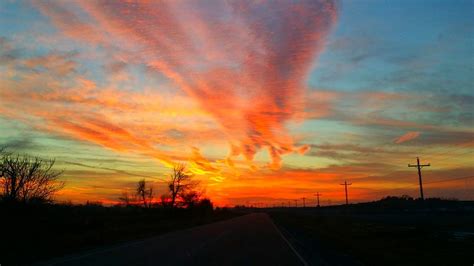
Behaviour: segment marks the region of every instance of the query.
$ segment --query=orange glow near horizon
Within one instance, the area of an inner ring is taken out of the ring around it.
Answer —
[[[115,203],[123,191],[132,191],[137,181],[144,178],[154,186],[157,200],[166,190],[166,179],[175,163],[184,163],[201,185],[201,190],[219,206],[254,203],[280,205],[305,197],[314,206],[315,192],[321,192],[323,204],[338,204],[344,202],[344,190],[339,184],[347,180],[354,184],[349,188],[351,202],[374,200],[387,195],[417,195],[417,173],[406,166],[418,156],[433,165],[424,170],[427,196],[473,199],[472,167],[473,137],[471,95],[460,86],[470,82],[460,81],[459,92],[447,94],[445,88],[432,88],[434,81],[418,84],[419,76],[407,77],[414,66],[430,69],[438,57],[406,62],[418,49],[400,56],[394,45],[372,50],[378,39],[350,31],[354,18],[333,1],[216,1],[212,4],[198,1],[33,1],[20,7],[31,13],[35,27],[16,25],[13,33],[6,30],[0,39],[0,145],[13,151],[57,159],[57,167],[64,170],[65,188],[56,196],[59,201]],[[388,72],[399,67],[399,73]],[[387,43],[391,36],[383,36]]]

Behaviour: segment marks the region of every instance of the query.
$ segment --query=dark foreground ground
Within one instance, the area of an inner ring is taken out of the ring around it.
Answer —
[[[163,209],[125,208],[105,207],[93,205],[80,206],[62,205],[24,205],[12,206],[0,204],[0,266],[17,265],[23,265],[67,254],[84,251],[107,245],[121,243],[154,236],[161,234],[227,219],[241,215],[225,209],[216,210],[202,209],[197,208],[192,210],[180,209]]]
[[[357,206],[325,208],[272,209],[268,211],[275,222],[279,226],[296,249],[310,264],[317,265],[474,265],[474,203],[469,203],[460,203],[456,206],[427,208],[412,206],[389,208],[363,205]]]
[[[170,233],[139,241],[94,250],[45,262],[38,265],[109,265],[113,266],[122,265],[237,265],[304,265],[304,261],[293,251],[267,214],[261,213],[253,213],[236,218]]]
[[[0,207],[0,265],[20,265],[40,262],[44,265],[474,265],[474,202],[440,201],[419,202],[405,199],[392,199],[363,204],[317,208],[290,208],[214,210],[210,209],[177,210],[132,208],[106,208],[98,206],[17,206],[13,208]]]

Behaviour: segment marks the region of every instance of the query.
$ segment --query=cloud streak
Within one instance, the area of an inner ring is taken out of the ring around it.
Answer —
[[[400,144],[405,142],[410,141],[414,139],[419,137],[420,136],[420,132],[414,131],[410,132],[408,132],[394,140],[394,141],[396,144]]]
[[[68,36],[87,43],[112,46],[116,43],[123,44],[127,52],[122,55],[125,61],[146,65],[160,75],[166,77],[195,100],[201,107],[213,117],[227,137],[231,147],[228,160],[241,154],[251,165],[257,152],[266,149],[272,161],[267,166],[274,169],[280,168],[282,155],[305,149],[295,146],[284,124],[293,118],[294,114],[302,108],[306,77],[319,53],[324,48],[326,37],[337,17],[336,5],[331,1],[263,1],[259,2],[241,1],[233,3],[221,1],[213,2],[174,1],[166,2],[90,1],[67,4],[40,1],[36,4],[42,12],[49,17],[54,25]]]

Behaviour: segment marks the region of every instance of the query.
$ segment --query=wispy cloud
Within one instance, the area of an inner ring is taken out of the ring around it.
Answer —
[[[420,132],[416,131],[411,131],[413,132],[408,132],[394,140],[395,143],[398,144],[405,142],[410,141],[414,139],[419,137],[420,136]]]
[[[275,169],[280,167],[282,155],[306,149],[294,146],[293,140],[285,127],[285,123],[293,118],[295,113],[302,108],[306,77],[320,51],[324,48],[326,37],[337,17],[336,5],[331,1],[262,1],[216,2],[212,3],[187,1],[153,2],[103,1],[66,3],[37,1],[37,5],[43,14],[49,17],[54,25],[68,36],[93,45],[100,43],[105,46],[114,46],[117,42],[123,44],[128,53],[124,53],[124,61],[146,65],[160,74],[165,76],[199,104],[202,109],[211,114],[227,137],[232,147],[228,160],[242,154],[251,165],[256,153],[265,148],[272,159],[268,167]],[[99,132],[83,128],[75,121],[67,120],[59,124],[67,130],[71,130],[92,141],[102,143],[113,143],[116,136],[124,136],[123,131],[115,130],[103,137]]]

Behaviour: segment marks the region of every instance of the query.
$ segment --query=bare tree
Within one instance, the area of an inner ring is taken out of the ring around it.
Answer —
[[[127,207],[131,205],[133,201],[132,197],[130,197],[129,193],[127,191],[123,191],[121,196],[118,198],[119,200],[123,205]]]
[[[179,198],[183,199],[183,196],[196,188],[199,182],[192,180],[192,175],[186,172],[186,166],[183,164],[178,164],[173,168],[173,172],[170,177],[170,180],[168,186],[171,198],[171,204],[170,202],[171,207],[176,207],[177,199]]]
[[[51,201],[54,194],[64,187],[64,182],[59,181],[59,177],[63,172],[52,170],[56,160],[44,160],[37,157],[33,157],[26,155],[13,155],[0,150],[0,174],[1,198],[6,201],[15,202],[46,201]]]
[[[139,199],[142,201],[145,208],[150,207],[151,207],[151,203],[153,198],[153,188],[151,187],[147,188],[147,184],[145,180],[145,179],[138,181],[136,191],[136,193]]]

